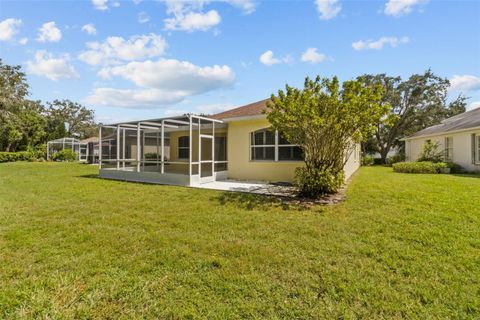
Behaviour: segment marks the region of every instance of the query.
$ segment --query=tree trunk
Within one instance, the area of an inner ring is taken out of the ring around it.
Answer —
[[[6,148],[5,151],[6,152],[10,152],[10,149],[12,145],[12,143],[9,143]]]
[[[380,153],[381,157],[381,162],[382,164],[386,164],[387,156],[389,151],[390,150],[386,148],[384,149],[382,148],[379,153]]]

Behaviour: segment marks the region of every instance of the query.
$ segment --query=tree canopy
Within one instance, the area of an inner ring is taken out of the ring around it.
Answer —
[[[304,152],[305,166],[297,169],[297,181],[303,194],[311,198],[323,193],[335,192],[343,182],[343,169],[347,160],[359,142],[364,138],[370,136],[374,130],[376,124],[387,112],[390,107],[386,104],[381,104],[382,89],[381,85],[368,85],[356,80],[346,81],[341,85],[337,78],[322,78],[318,76],[313,80],[307,77],[304,83],[304,88],[300,89],[286,85],[285,90],[279,90],[277,95],[272,95],[267,118],[274,128],[291,143],[300,146]]]
[[[12,151],[25,150],[29,148],[34,148],[51,140],[67,136],[77,135],[82,139],[96,134],[96,125],[93,111],[78,103],[67,100],[56,100],[47,103],[47,108],[41,102],[28,99],[29,93],[29,86],[25,75],[20,66],[12,66],[4,64],[0,58],[0,151]],[[65,130],[65,123],[69,124],[69,130]]]
[[[401,146],[399,139],[412,134],[427,127],[440,123],[444,119],[460,113],[465,112],[465,97],[459,96],[451,102],[447,102],[447,92],[450,85],[448,80],[435,75],[430,69],[422,74],[414,74],[404,81],[399,77],[392,77],[384,74],[371,75],[367,74],[356,78],[366,86],[377,85],[382,87],[381,103],[390,105],[388,114],[377,123],[375,132],[368,143],[370,151],[378,151],[385,162],[388,153],[392,148]]]

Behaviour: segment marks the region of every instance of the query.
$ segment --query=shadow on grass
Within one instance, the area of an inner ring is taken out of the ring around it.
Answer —
[[[86,175],[82,175],[76,176],[82,178],[98,179],[103,179],[99,177],[99,174],[84,174]]]
[[[241,192],[223,192],[216,198],[222,206],[228,204],[244,209],[251,210],[258,209],[263,210],[268,209],[274,207],[280,207],[284,210],[289,210],[291,206],[288,202],[283,199],[279,197],[266,195],[249,193]]]
[[[280,208],[283,210],[295,210],[300,211],[310,209],[313,203],[304,201],[295,197],[291,197],[259,194],[231,191],[222,192],[218,197],[214,198],[222,205],[228,204],[240,208],[248,210],[266,210],[274,208]]]
[[[454,176],[466,178],[475,178],[480,179],[480,174],[470,173],[453,173],[450,175]]]

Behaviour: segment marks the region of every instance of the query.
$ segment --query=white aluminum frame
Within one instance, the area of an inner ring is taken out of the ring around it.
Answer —
[[[88,147],[88,143],[84,143],[79,140],[75,138],[67,137],[63,137],[65,138],[61,138],[53,140],[47,142],[47,160],[50,160],[51,158],[56,152],[52,154],[50,151],[51,146],[61,144],[62,146],[61,150],[64,150],[66,146],[71,146],[71,148],[74,152],[76,146],[78,146],[78,153],[77,160],[81,162],[85,162],[88,161],[89,152]],[[84,152],[86,153],[82,154],[82,150],[86,151]]]
[[[178,117],[146,120],[108,125],[101,125],[99,131],[99,160],[100,176],[107,178],[134,181],[138,181],[158,183],[188,185],[192,185],[214,181],[220,176],[226,176],[226,171],[215,172],[215,164],[220,163],[228,163],[228,161],[215,161],[215,123],[220,124],[224,123],[223,121],[202,116],[188,114]],[[182,126],[187,130],[186,126],[188,126],[189,142],[189,155],[188,162],[182,161],[165,161],[165,129],[170,129],[171,131],[182,130]],[[110,128],[116,130],[116,159],[104,159],[102,155],[103,135],[102,128]],[[145,137],[147,129],[149,134],[156,131],[157,147],[157,160],[149,160],[145,159]],[[137,147],[135,159],[125,159],[125,138],[127,130],[136,130]],[[212,139],[212,160],[201,160],[201,143],[204,138]],[[188,174],[165,173],[165,164],[177,164],[188,165]],[[193,129],[194,126],[198,129],[198,161],[193,161],[193,151],[192,147],[193,141]],[[202,163],[211,163],[213,175],[201,178],[201,169]],[[145,164],[151,164],[153,163],[157,164],[157,172],[153,172],[145,171]],[[212,135],[202,134],[202,125],[211,128]],[[111,163],[115,166],[111,168],[102,168],[102,163]],[[125,162],[133,162],[137,165],[133,167],[127,167]],[[198,166],[197,174],[193,174],[193,166]],[[120,149],[120,140],[122,145]],[[160,160],[158,157],[160,152]],[[160,140],[158,136],[160,133]]]

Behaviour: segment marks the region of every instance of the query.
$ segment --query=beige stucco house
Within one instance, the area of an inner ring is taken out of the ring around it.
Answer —
[[[444,153],[445,161],[456,163],[466,170],[474,172],[480,172],[480,108],[478,108],[447,119],[440,124],[427,128],[418,132],[411,136],[404,139],[406,156],[408,161],[414,161],[418,159],[421,152],[426,141],[430,139],[433,143],[437,143]]]
[[[100,176],[106,178],[157,183],[184,185],[195,185],[229,179],[248,181],[293,182],[295,168],[304,165],[302,152],[299,147],[291,144],[272,129],[264,113],[268,99],[257,102],[210,116],[202,116],[190,114],[176,117],[135,121],[102,126],[100,130],[100,138],[102,145],[100,156]],[[349,156],[344,170],[347,179],[360,167],[360,145]]]

